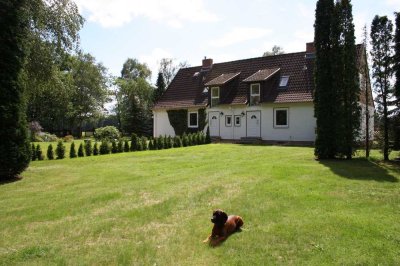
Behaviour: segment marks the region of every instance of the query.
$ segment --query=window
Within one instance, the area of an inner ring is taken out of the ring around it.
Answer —
[[[189,112],[188,115],[188,127],[191,128],[197,128],[198,126],[198,113],[196,112]]]
[[[260,100],[260,84],[251,84],[250,89],[250,105],[255,105],[259,104]]]
[[[274,111],[274,127],[283,128],[288,127],[288,108],[275,108]]]
[[[235,115],[234,118],[235,122],[234,120],[235,123],[235,127],[240,127],[241,125],[241,116],[239,115]]]
[[[289,76],[282,76],[280,80],[279,87],[287,87],[288,82],[289,80]]]
[[[232,116],[231,115],[227,115],[226,117],[225,115],[225,126],[227,127],[231,127],[232,125]]]
[[[219,104],[219,97],[220,99],[219,91],[219,87],[212,87],[211,90],[211,107],[213,107]]]

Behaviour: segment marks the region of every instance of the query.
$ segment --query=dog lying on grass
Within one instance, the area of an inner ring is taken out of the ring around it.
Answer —
[[[244,224],[243,220],[240,216],[232,215],[227,215],[224,211],[220,210],[215,210],[211,219],[211,221],[214,225],[211,234],[208,238],[203,241],[205,243],[209,242],[210,245],[215,246],[219,245],[220,243],[224,241],[233,233],[239,230]]]

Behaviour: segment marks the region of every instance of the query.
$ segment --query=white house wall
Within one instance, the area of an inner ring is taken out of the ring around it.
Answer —
[[[359,139],[361,140],[365,140],[366,134],[366,106],[365,104],[361,104],[361,120],[360,131],[360,135]],[[374,140],[374,115],[375,111],[374,107],[370,106],[369,107],[369,132],[370,140]]]
[[[166,135],[169,136],[175,136],[174,128],[170,125],[169,121],[168,114],[165,110],[154,110],[153,113],[154,124],[153,137],[157,137]]]

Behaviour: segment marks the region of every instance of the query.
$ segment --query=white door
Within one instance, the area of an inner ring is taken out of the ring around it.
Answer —
[[[261,111],[248,111],[246,116],[247,120],[247,137],[261,137]]]
[[[219,120],[220,115],[219,112],[209,112],[209,120],[210,136],[217,137],[221,136],[220,135],[220,118]]]

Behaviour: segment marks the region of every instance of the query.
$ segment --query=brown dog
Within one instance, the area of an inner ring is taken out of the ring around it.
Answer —
[[[211,235],[202,242],[207,243],[208,241],[211,245],[215,246],[226,240],[228,236],[237,231],[241,229],[240,228],[244,224],[242,219],[240,216],[232,215],[228,216],[226,213],[221,210],[217,210],[213,212],[213,215],[210,221],[214,224]]]

